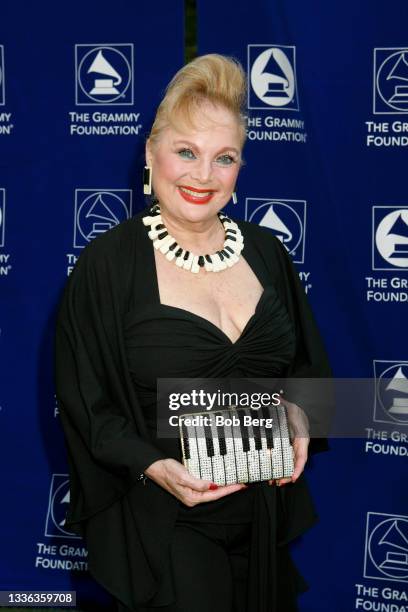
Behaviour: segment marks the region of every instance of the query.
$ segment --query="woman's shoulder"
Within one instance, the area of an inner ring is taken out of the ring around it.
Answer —
[[[131,251],[135,248],[138,238],[138,233],[139,229],[142,225],[141,219],[146,214],[144,209],[131,217],[122,221],[108,230],[92,239],[86,246],[81,253],[79,259],[85,259],[96,264],[101,263],[106,260],[125,257],[129,256]]]
[[[233,221],[237,223],[243,234],[244,238],[247,237],[253,240],[255,244],[263,250],[281,255],[286,256],[287,252],[280,241],[269,228],[264,227],[252,222],[230,217]]]

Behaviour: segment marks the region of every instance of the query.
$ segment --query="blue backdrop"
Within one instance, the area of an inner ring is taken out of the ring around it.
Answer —
[[[408,5],[402,0],[373,3],[368,0],[296,3],[285,0],[238,0],[228,3],[198,1],[198,53],[219,52],[237,57],[248,72],[248,139],[238,186],[238,206],[227,206],[226,213],[267,226],[283,241],[295,262],[325,339],[336,376],[373,378],[373,401],[364,439],[333,441],[331,452],[311,459],[308,475],[321,520],[293,549],[298,566],[313,588],[301,598],[301,611],[408,610],[408,512],[406,487],[408,444],[408,358],[407,339],[408,265],[408,201],[405,187],[408,137]],[[129,0],[58,4],[43,1],[40,6],[3,0],[0,30],[0,336],[3,380],[0,389],[2,508],[0,589],[77,589],[82,606],[88,601],[109,602],[86,573],[86,551],[81,540],[64,531],[64,515],[69,494],[67,470],[53,387],[53,338],[56,306],[62,288],[82,248],[96,236],[144,207],[140,186],[145,138],[164,88],[174,72],[184,64],[183,1],[140,3]],[[380,382],[384,379],[395,381],[390,391]]]

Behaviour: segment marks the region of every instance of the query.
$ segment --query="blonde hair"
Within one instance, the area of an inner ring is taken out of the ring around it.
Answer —
[[[246,75],[240,63],[234,58],[216,54],[207,54],[196,58],[187,64],[176,73],[166,88],[165,95],[160,104],[148,139],[154,144],[159,138],[162,131],[169,126],[180,126],[193,127],[197,125],[196,117],[202,103],[207,101],[215,105],[220,105],[229,110],[236,119],[240,130],[241,147],[244,143],[246,138],[245,104],[246,96]]]

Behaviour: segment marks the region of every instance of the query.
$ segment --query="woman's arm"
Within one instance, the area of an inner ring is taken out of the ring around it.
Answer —
[[[94,460],[116,475],[128,477],[132,480],[137,480],[143,471],[156,460],[166,458],[165,454],[147,440],[141,437],[136,430],[133,422],[120,411],[120,406],[116,405],[110,397],[107,383],[103,378],[102,371],[98,375],[97,359],[92,357],[91,338],[92,333],[84,319],[77,323],[77,334],[81,328],[82,339],[73,337],[64,326],[63,322],[58,322],[56,334],[56,392],[62,425],[68,441],[74,443],[71,433],[73,429],[78,434]],[[75,453],[75,448],[71,448],[71,453]]]
[[[78,459],[88,453],[87,463],[93,462],[128,484],[138,479],[143,471],[155,461],[167,457],[148,440],[146,433],[141,431],[142,418],[139,405],[130,399],[125,370],[126,364],[123,353],[122,314],[125,303],[121,280],[121,271],[115,263],[114,251],[105,240],[95,239],[82,253],[66,285],[57,318],[55,345],[56,375],[56,393],[69,454],[81,481],[81,469],[87,467]]]

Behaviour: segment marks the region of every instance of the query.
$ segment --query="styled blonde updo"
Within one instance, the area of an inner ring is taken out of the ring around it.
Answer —
[[[216,54],[208,54],[196,58],[178,71],[167,86],[165,95],[160,104],[148,139],[154,145],[160,137],[162,131],[169,126],[191,128],[197,127],[197,120],[200,116],[199,109],[203,102],[209,102],[222,106],[231,112],[236,119],[240,130],[242,147],[246,138],[245,104],[246,98],[246,76],[241,64],[234,58]]]

